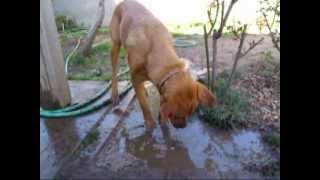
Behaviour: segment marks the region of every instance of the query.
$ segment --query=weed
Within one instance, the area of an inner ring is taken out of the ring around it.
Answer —
[[[275,61],[273,61],[274,57],[272,55],[271,51],[266,51],[268,52],[262,52],[261,55],[262,56],[261,59],[262,59],[261,63],[260,63],[258,68],[259,68],[257,72],[258,72],[258,74],[264,77],[270,77],[274,75],[276,70],[277,66]]]
[[[89,132],[85,139],[82,141],[82,145],[85,147],[91,144],[97,140],[99,136],[99,131],[96,129],[92,130],[94,131]]]
[[[273,147],[278,148],[280,148],[280,133],[275,130],[269,129],[268,128],[267,132],[264,133],[263,138],[264,141]]]

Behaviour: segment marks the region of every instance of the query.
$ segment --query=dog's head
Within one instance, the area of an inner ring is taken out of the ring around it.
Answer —
[[[178,77],[170,82],[169,81],[165,92],[160,98],[160,118],[165,120],[169,120],[175,128],[183,128],[186,126],[188,117],[194,112],[199,104],[213,107],[216,101],[216,97],[207,89],[207,87],[198,82],[194,80],[188,75],[183,75],[180,77]]]

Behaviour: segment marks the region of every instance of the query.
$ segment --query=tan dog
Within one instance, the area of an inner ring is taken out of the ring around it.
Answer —
[[[146,81],[150,81],[158,88],[160,95],[160,120],[161,124],[165,122],[169,119],[174,127],[179,128],[185,127],[187,118],[194,112],[197,106],[201,103],[207,106],[213,106],[215,102],[215,96],[203,85],[192,79],[191,75],[186,70],[186,66],[184,60],[179,58],[175,51],[171,35],[163,24],[144,7],[136,1],[126,0],[118,4],[115,10],[109,27],[111,35],[112,45],[111,57],[112,61],[112,98],[114,105],[118,103],[118,98],[117,77],[116,79],[119,50],[121,45],[126,49],[133,85],[144,116],[145,125],[148,130],[153,129],[156,125],[151,114],[146,98],[144,83]]]

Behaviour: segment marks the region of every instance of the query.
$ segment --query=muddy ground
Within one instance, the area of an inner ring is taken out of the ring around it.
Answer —
[[[245,89],[250,95],[250,106],[252,110],[249,117],[249,123],[246,128],[230,130],[223,130],[210,126],[200,118],[196,113],[191,117],[187,127],[181,130],[174,129],[170,124],[165,128],[157,127],[153,134],[146,134],[144,130],[143,119],[140,108],[135,99],[129,107],[129,115],[120,123],[115,121],[116,115],[109,111],[102,117],[102,121],[96,129],[98,133],[97,138],[87,146],[79,149],[67,162],[63,164],[56,175],[57,179],[82,179],[133,178],[142,178],[152,177],[157,179],[184,178],[260,178],[271,176],[279,178],[280,170],[278,166],[280,162],[280,146],[268,141],[269,134],[280,133],[280,78],[276,71],[272,76],[265,76],[263,66],[260,62],[267,58],[276,64],[280,64],[280,54],[272,45],[270,38],[266,36],[254,35],[249,35],[246,42],[264,37],[264,41],[239,61],[239,69],[242,69],[241,77],[234,82],[234,86]],[[223,37],[218,44],[218,54],[217,58],[218,72],[230,69],[233,63],[232,58],[237,49],[239,41],[229,37]],[[109,51],[105,50],[93,55],[96,59],[95,63],[70,64],[70,73],[86,73],[98,69],[110,73]],[[206,67],[202,36],[184,36],[196,41],[198,46],[185,48],[177,48],[177,53],[193,62],[201,69]],[[149,86],[148,90],[150,95],[148,99],[154,116],[158,113],[159,97],[153,86]],[[63,44],[64,53],[68,54],[75,45],[77,39],[70,39]],[[98,155],[93,153],[106,136],[110,136]],[[95,43],[108,38],[107,33],[101,33],[96,37]],[[74,93],[74,98],[87,99],[80,94]],[[99,82],[95,84],[96,88],[102,86]],[[244,49],[249,46],[245,42]],[[110,130],[110,128],[114,133],[110,135]],[[88,87],[87,91],[92,91]]]

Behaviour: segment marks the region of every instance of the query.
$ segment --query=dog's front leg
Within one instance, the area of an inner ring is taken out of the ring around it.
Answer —
[[[118,64],[118,60],[119,52],[121,45],[119,42],[113,41],[112,44],[111,56],[112,72],[112,100],[113,106],[117,105],[119,101],[118,90],[117,78]]]
[[[138,79],[133,77],[133,84],[136,94],[138,100],[143,113],[145,124],[146,129],[149,131],[153,130],[156,126],[155,120],[154,122],[150,109],[148,103],[146,99],[146,93],[145,95],[146,89],[145,91],[144,83],[143,81],[139,81]]]

